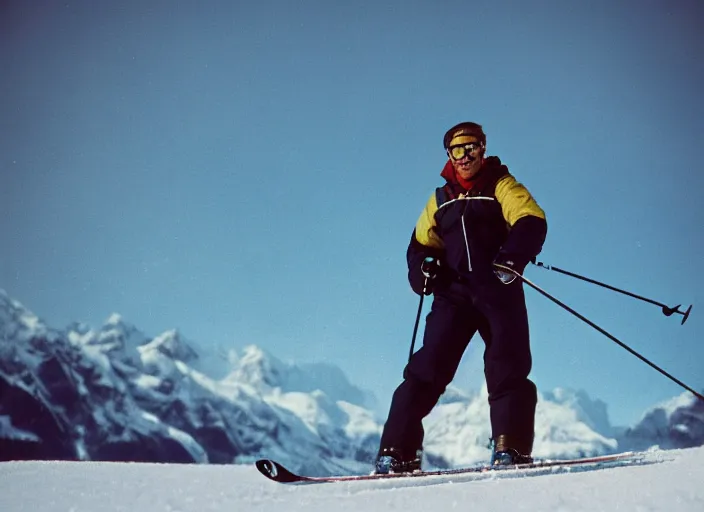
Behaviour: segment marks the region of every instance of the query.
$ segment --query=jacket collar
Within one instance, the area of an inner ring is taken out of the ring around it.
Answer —
[[[490,156],[485,158],[479,171],[471,180],[466,180],[458,175],[452,163],[449,158],[442,170],[441,175],[453,189],[464,193],[476,190],[480,190],[492,180],[500,171],[503,175],[508,169],[503,165],[498,157],[494,156]]]

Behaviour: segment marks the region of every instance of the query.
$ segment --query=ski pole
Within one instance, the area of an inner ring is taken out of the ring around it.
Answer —
[[[496,267],[506,272],[510,272],[516,275],[521,281],[534,289],[550,300],[555,303],[586,323],[645,363],[700,399],[704,401],[704,396],[685,384],[681,381],[643,356],[596,324],[574,310],[520,274],[510,267],[495,264]]]
[[[414,352],[414,347],[421,314],[424,298],[428,293],[428,287],[430,283],[437,275],[439,265],[439,261],[433,257],[426,257],[421,265],[421,271],[425,278],[414,326],[411,345],[409,355],[409,363]]]
[[[687,320],[692,308],[691,304],[685,312],[680,311],[681,304],[676,306],[670,307],[662,303],[636,294],[595,280],[578,274],[539,262],[532,261],[533,264],[544,269],[553,271],[597,285],[626,295],[651,304],[661,307],[663,314],[668,317],[676,313],[684,316],[681,322],[682,326]]]
[[[421,314],[425,293],[428,283],[428,278],[426,277],[424,285],[423,293],[421,293],[420,300],[416,317],[413,332],[409,355],[408,359],[409,363],[414,352],[414,347]]]

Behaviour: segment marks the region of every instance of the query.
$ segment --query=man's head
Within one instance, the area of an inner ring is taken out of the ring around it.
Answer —
[[[482,165],[484,157],[486,145],[486,136],[483,131],[481,125],[471,122],[463,122],[451,128],[446,133],[443,140],[444,147],[458,175],[465,180],[471,179],[480,169]]]

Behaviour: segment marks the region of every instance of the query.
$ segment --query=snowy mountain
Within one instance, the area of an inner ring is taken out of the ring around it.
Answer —
[[[324,364],[297,364],[282,361],[253,345],[218,359],[197,349],[175,329],[150,338],[118,315],[113,315],[97,330],[76,322],[63,330],[55,330],[0,289],[0,459],[66,459],[157,462],[245,463],[260,457],[276,458],[296,471],[314,474],[368,471],[378,447],[381,423],[372,413],[375,397],[351,384],[339,368]],[[601,454],[626,449],[642,449],[657,445],[667,449],[704,445],[704,413],[701,403],[684,395],[647,412],[641,422],[629,430],[611,427],[604,402],[590,399],[585,393],[558,389],[540,396],[537,413],[535,455],[555,457]],[[426,422],[426,465],[438,467],[463,465],[488,460],[488,407],[486,389],[472,394],[450,387]]]
[[[376,400],[372,393],[360,389],[350,383],[345,375],[338,367],[321,363],[298,364],[294,363],[285,363],[253,345],[245,348],[240,356],[235,350],[230,352],[228,357],[231,370],[225,379],[229,381],[248,383],[258,388],[260,392],[265,394],[278,387],[284,393],[294,392],[311,393],[322,389],[332,402],[342,401],[354,404],[370,409],[375,408]]]
[[[701,511],[704,507],[704,467],[701,463],[704,448],[647,453],[648,458],[659,462],[636,466],[552,474],[544,472],[524,472],[511,475],[484,474],[472,479],[444,480],[440,483],[429,478],[407,478],[385,481],[299,486],[284,485],[268,481],[251,466],[221,466],[87,462],[78,464],[62,462],[0,462],[0,510],[11,512],[99,511],[104,512],[162,512],[243,511],[330,512],[389,511],[422,512],[451,510],[481,512],[510,510],[515,512],[552,511],[586,512],[601,511]]]
[[[540,393],[536,413],[536,428],[533,454],[538,457],[567,458],[605,454],[628,450],[645,450],[655,447],[666,449],[686,448],[704,445],[704,402],[687,392],[647,411],[637,425],[627,428],[612,426],[608,418],[606,405],[603,401],[591,399],[585,392],[558,388],[550,392]],[[489,445],[490,429],[487,420],[489,414],[487,390],[485,386],[478,394],[468,394],[455,389],[449,389],[426,421],[426,450],[445,461],[451,466],[463,466],[487,460],[490,455]]]
[[[584,392],[575,393],[564,389],[558,389],[550,393],[539,395],[536,417],[536,435],[533,454],[539,457],[573,457],[613,453],[619,449],[618,440],[610,436],[612,429],[608,423],[599,423],[605,419],[598,414],[591,415],[587,412],[600,412],[602,403],[592,402]],[[456,390],[451,390],[452,400],[443,399],[426,420],[426,449],[444,459],[452,466],[463,466],[487,460],[490,456],[489,441],[491,434],[487,419],[489,415],[488,393],[485,385],[480,392],[473,395],[463,394]]]
[[[704,444],[704,401],[698,399],[690,393],[683,394],[656,406],[647,411],[637,425],[626,430],[620,438],[620,444],[627,449],[641,449],[646,446],[657,446],[664,449],[696,447]]]
[[[63,332],[51,328],[18,302],[0,290],[0,455],[4,459],[69,459],[220,463],[243,462],[266,455],[299,460],[298,469],[318,473],[360,470],[368,465],[377,447],[380,426],[363,406],[342,399],[369,399],[366,394],[349,383],[338,369],[321,369],[309,380],[304,379],[305,369],[282,362],[253,346],[245,348],[241,355],[231,354],[231,371],[225,378],[217,380],[197,370],[201,365],[199,354],[177,331],[169,331],[150,339],[117,315],[112,315],[98,331],[81,324],[73,324]]]

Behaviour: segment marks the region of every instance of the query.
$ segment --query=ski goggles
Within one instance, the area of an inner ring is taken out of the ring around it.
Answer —
[[[448,147],[448,153],[451,159],[457,161],[462,159],[471,154],[481,150],[483,146],[480,142],[471,142],[466,144],[454,145]]]

